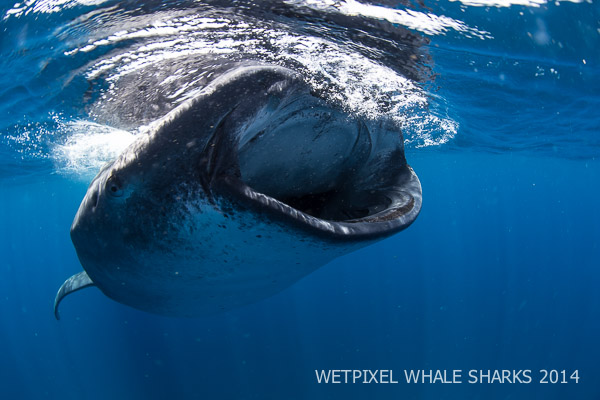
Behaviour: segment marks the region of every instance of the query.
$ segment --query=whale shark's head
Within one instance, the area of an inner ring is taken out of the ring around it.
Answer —
[[[191,99],[151,125],[119,158],[103,168],[92,182],[72,225],[71,236],[82,264],[93,282],[110,297],[138,308],[170,314],[185,301],[201,296],[188,287],[190,280],[212,279],[239,282],[260,279],[231,265],[244,265],[243,258],[260,261],[260,253],[254,256],[243,249],[258,249],[268,236],[271,241],[264,251],[291,243],[303,242],[320,249],[353,245],[389,235],[406,227],[414,221],[421,207],[421,186],[416,176],[405,160],[402,135],[398,129],[384,121],[372,121],[351,115],[319,98],[297,73],[279,66],[243,66],[224,74]],[[319,265],[314,265],[320,258],[316,253],[289,262],[299,270],[279,278],[280,286],[298,279]],[[225,308],[250,300],[230,300]],[[270,255],[263,253],[264,263],[270,262]],[[289,257],[298,257],[291,249]]]

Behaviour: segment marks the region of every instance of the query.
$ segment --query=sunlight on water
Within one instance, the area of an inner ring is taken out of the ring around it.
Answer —
[[[97,61],[85,74],[91,80],[104,76],[109,85],[108,95],[118,95],[119,86],[115,83],[120,79],[168,60],[184,60],[190,56],[231,54],[242,52],[248,57],[262,58],[281,65],[291,60],[300,63],[308,72],[307,77],[315,90],[324,90],[327,84],[336,85],[336,91],[326,90],[323,95],[342,104],[349,110],[370,118],[379,118],[382,113],[379,101],[384,97],[393,99],[393,107],[389,114],[395,117],[401,112],[416,107],[423,107],[427,102],[425,92],[407,78],[343,45],[317,37],[303,36],[277,30],[270,30],[248,23],[240,23],[233,20],[188,16],[154,22],[150,26],[145,25],[117,33],[64,53],[70,56],[82,51],[90,51],[96,48],[134,39],[146,39],[142,45]],[[173,75],[159,84],[166,97],[186,100],[197,82],[210,71],[198,71],[198,67],[193,64],[187,66],[182,63],[182,67]],[[170,93],[167,86],[177,79],[185,83],[176,87],[176,92]],[[268,39],[271,48],[267,51],[258,39],[247,39],[262,36]]]
[[[242,53],[248,57],[261,59],[280,65],[286,65],[291,61],[302,66],[309,84],[329,100],[341,105],[346,110],[371,120],[389,118],[404,129],[408,144],[419,143],[419,147],[443,144],[455,135],[457,124],[446,115],[434,115],[426,111],[429,96],[418,84],[393,70],[365,56],[348,46],[318,37],[300,35],[255,25],[250,21],[242,22],[223,18],[217,19],[207,18],[203,16],[185,15],[123,30],[107,37],[98,38],[93,43],[65,52],[69,56],[81,51],[91,51],[95,48],[133,39],[144,39],[141,46],[128,48],[124,51],[99,60],[87,70],[86,75],[89,81],[101,77],[110,84],[104,96],[109,99],[118,97],[123,88],[118,81],[148,69],[156,68],[166,60],[182,60],[180,68],[165,79],[155,84],[165,96],[179,104],[195,95],[201,87],[201,82],[210,71],[198,71],[197,65],[184,63],[190,56],[209,56]],[[269,50],[264,48],[264,38],[268,38]]]
[[[366,4],[353,0],[340,1],[324,0],[309,0],[302,2],[297,2],[319,10],[336,10],[340,13],[349,16],[357,16],[374,18],[388,21],[395,24],[399,24],[408,28],[416,30],[429,35],[441,35],[446,33],[450,30],[454,30],[462,33],[468,36],[473,36],[481,38],[490,38],[489,32],[467,26],[464,22],[444,16],[440,16],[430,13],[425,13],[413,10],[392,9],[380,6]]]
[[[135,139],[134,133],[200,93],[218,75],[243,63],[273,64],[298,71],[318,96],[344,111],[374,123],[392,123],[402,133],[408,151],[428,147],[452,148],[464,146],[485,151],[522,150],[569,157],[597,157],[597,122],[589,117],[598,108],[594,88],[598,58],[593,51],[599,38],[595,14],[571,26],[572,36],[563,28],[563,12],[584,8],[593,12],[588,0],[458,0],[427,4],[356,1],[304,0],[264,1],[264,11],[253,2],[238,1],[233,8],[220,0],[180,2],[119,3],[108,0],[29,0],[16,3],[2,15],[7,44],[14,39],[18,46],[2,48],[0,67],[8,72],[0,83],[0,151],[5,155],[4,169],[19,173],[15,165],[36,168],[54,167],[59,171],[88,177]],[[513,26],[504,38],[502,21],[509,12]],[[39,19],[47,19],[47,30],[32,34]]]
[[[458,1],[463,4],[468,6],[485,7],[509,7],[515,5],[534,7],[539,7],[546,4],[550,2],[557,2],[555,3],[563,2],[582,3],[586,0],[557,0],[553,1],[549,0],[449,0],[452,1]],[[587,0],[587,1],[591,4],[591,0]]]
[[[85,6],[101,5],[109,0],[37,0],[27,0],[27,1],[16,3],[11,9],[7,11],[4,18],[8,18],[10,16],[19,17],[32,13],[57,13],[69,8],[75,7],[80,5]]]
[[[43,13],[54,13],[80,6],[107,5],[111,7],[88,12],[80,18],[58,28],[55,33],[60,39],[60,54],[67,60],[86,60],[77,71],[95,88],[92,94],[96,99],[83,116],[74,121],[55,121],[57,136],[43,135],[36,140],[23,142],[24,157],[51,159],[59,171],[88,177],[120,153],[135,137],[125,130],[135,130],[161,117],[171,109],[198,94],[212,78],[215,70],[199,67],[197,61],[210,60],[214,64],[246,59],[297,68],[316,92],[345,111],[371,121],[390,120],[402,131],[407,147],[417,148],[444,144],[457,135],[459,125],[447,113],[439,114],[429,108],[430,94],[415,80],[398,71],[405,64],[418,76],[418,68],[426,69],[427,56],[407,52],[408,60],[398,59],[399,64],[387,65],[372,55],[386,50],[321,35],[321,31],[290,30],[278,22],[266,24],[260,18],[234,13],[210,13],[194,7],[167,14],[158,9],[150,19],[144,14],[127,15],[127,23],[112,16],[119,13],[107,0],[32,0],[15,4],[3,17],[16,19]],[[324,14],[337,15],[341,18],[363,18],[404,27],[429,35],[443,35],[454,32],[464,36],[485,39],[492,38],[488,32],[470,26],[457,19],[413,9],[394,9],[362,3],[352,0],[337,2],[325,0],[290,1],[282,2],[290,7],[303,7]],[[137,93],[138,87],[130,83],[136,79],[144,81],[160,98],[124,98],[124,93]],[[143,119],[136,119],[138,115],[120,115],[121,111],[133,104],[144,104]],[[409,46],[420,37],[407,31],[402,39]],[[27,151],[40,143],[45,144],[35,151]],[[80,36],[80,28],[85,28],[86,36]],[[160,102],[166,99],[169,105],[165,108]],[[95,19],[103,20],[101,24],[94,24]]]

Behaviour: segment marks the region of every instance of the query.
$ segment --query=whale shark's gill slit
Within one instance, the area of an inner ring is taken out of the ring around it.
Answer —
[[[210,192],[211,183],[218,174],[234,175],[238,175],[235,160],[236,158],[230,155],[235,152],[233,140],[227,135],[226,128],[227,119],[231,114],[235,112],[235,108],[226,113],[216,126],[204,149],[203,154],[200,160],[200,169],[203,172],[199,174],[200,183],[211,201]]]

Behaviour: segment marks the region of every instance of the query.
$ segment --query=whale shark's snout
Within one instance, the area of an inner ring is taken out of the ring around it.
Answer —
[[[191,99],[151,125],[129,148],[100,172],[92,182],[72,225],[71,237],[85,271],[69,279],[58,293],[54,309],[65,295],[82,287],[94,285],[115,300],[139,309],[160,314],[189,316],[229,309],[253,302],[278,292],[335,257],[405,228],[415,220],[421,207],[421,187],[418,179],[405,160],[402,136],[398,128],[385,121],[372,121],[350,114],[318,97],[299,74],[281,67],[260,65],[238,67],[221,76]]]

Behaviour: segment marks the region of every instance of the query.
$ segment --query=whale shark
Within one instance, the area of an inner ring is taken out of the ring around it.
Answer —
[[[422,194],[419,179],[405,159],[402,133],[397,126],[380,119],[371,120],[348,111],[317,94],[299,72],[275,64],[235,65],[213,80],[192,97],[145,127],[139,137],[113,161],[104,166],[92,181],[72,223],[71,236],[77,255],[84,270],[68,279],[58,291],[54,305],[55,317],[59,318],[59,304],[64,297],[83,288],[94,286],[116,302],[155,314],[192,317],[236,308],[274,295],[334,259],[403,230],[415,220],[421,208]]]

